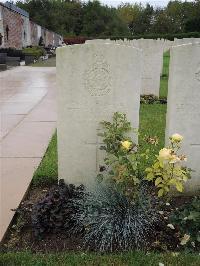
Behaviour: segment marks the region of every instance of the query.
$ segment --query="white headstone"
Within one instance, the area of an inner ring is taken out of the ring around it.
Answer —
[[[146,39],[140,39],[135,42],[134,43],[135,46],[139,48],[143,51],[143,68],[142,77],[141,94],[143,94],[147,95],[152,94],[156,96],[159,96],[160,84],[160,75],[162,71],[163,61],[164,43],[159,41],[160,40]]]
[[[178,133],[184,136],[183,151],[188,157],[187,165],[196,171],[192,173],[192,179],[187,183],[186,190],[188,192],[197,192],[200,188],[200,44],[189,44],[173,47],[171,50],[168,97],[167,117],[166,138],[166,144],[168,141],[168,137],[174,133]]]
[[[110,120],[114,113],[118,111],[127,114],[127,117],[134,127],[138,129],[139,123],[140,89],[141,83],[141,51],[136,48],[113,44],[109,44],[91,43],[92,44],[74,45],[57,49],[57,75],[58,97],[58,152],[59,178],[64,180],[68,183],[90,185],[95,178],[102,160],[102,151],[99,150],[101,139],[97,135],[100,128],[99,122],[103,120]],[[136,135],[134,140],[138,141]]]

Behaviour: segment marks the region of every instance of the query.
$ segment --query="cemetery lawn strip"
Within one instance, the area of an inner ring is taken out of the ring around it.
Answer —
[[[140,109],[140,114],[139,139],[139,143],[142,148],[141,152],[143,152],[147,149],[150,149],[151,153],[155,155],[158,154],[159,150],[164,147],[165,132],[166,118],[166,111],[167,105],[163,104],[141,104]],[[157,136],[159,140],[159,141],[158,145],[150,145],[146,143],[145,138],[146,136],[150,136],[152,137]],[[149,164],[151,164],[155,159],[154,155],[153,157],[149,158]]]
[[[163,70],[162,75],[166,77],[170,76],[169,75],[169,67],[170,55],[170,51],[168,51],[164,53],[163,60]]]
[[[52,138],[45,154],[38,168],[34,174],[32,182],[32,185],[37,186],[46,185],[48,184],[49,185],[56,182],[57,181],[58,171],[58,164],[57,145],[57,137],[56,133],[55,133]]]
[[[169,68],[170,54],[170,52],[168,51],[164,53],[163,60],[163,67],[162,74],[160,80],[160,97],[164,97],[165,98],[167,97],[168,87]]]
[[[33,266],[54,265],[54,266],[61,265],[70,265],[68,266],[77,265],[85,265],[89,266],[95,265],[104,266],[102,265],[125,266],[132,265],[137,266],[141,266],[146,265],[150,266],[159,265],[159,263],[163,263],[164,265],[189,266],[187,265],[194,266],[200,265],[200,256],[193,254],[188,254],[180,253],[177,257],[170,253],[150,253],[146,254],[140,251],[135,252],[125,252],[117,254],[109,254],[87,253],[75,253],[71,252],[46,254],[41,254],[39,253],[35,254],[28,252],[6,253],[0,254],[0,265],[4,266],[19,265]]]
[[[163,98],[167,98],[168,90],[168,77],[161,77],[160,82],[160,97]]]

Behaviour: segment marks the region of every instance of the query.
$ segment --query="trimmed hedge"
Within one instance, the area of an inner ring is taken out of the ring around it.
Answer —
[[[87,38],[79,36],[75,37],[65,37],[64,39],[64,43],[68,45],[78,44],[82,44],[85,43],[86,39],[87,41]]]
[[[32,46],[34,47],[29,47],[25,48],[22,50],[25,56],[26,55],[31,55],[35,56],[36,60],[37,59],[41,56],[45,55],[46,53],[45,49],[43,47],[37,46]]]
[[[0,48],[0,53],[7,53],[7,56],[12,57],[20,57],[20,60],[24,60],[24,55],[22,51],[23,50],[18,50],[14,48]]]
[[[118,40],[122,39],[121,40],[127,39],[130,40],[143,38],[144,39],[165,39],[173,41],[175,37],[176,38],[178,39],[187,38],[200,38],[200,32],[189,32],[187,33],[168,34],[149,34],[139,35],[129,36],[131,35],[126,36],[122,36],[104,37],[97,37],[100,39],[105,39]],[[90,39],[94,39],[92,38],[87,38]]]

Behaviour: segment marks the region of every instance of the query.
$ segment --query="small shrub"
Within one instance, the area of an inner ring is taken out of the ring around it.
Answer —
[[[30,55],[35,56],[36,59],[40,59],[38,58],[46,54],[46,52],[44,48],[39,46],[34,46],[32,47],[28,47],[23,49],[23,53],[26,55]]]
[[[140,99],[140,103],[145,104],[165,104],[167,103],[167,99],[164,97],[159,98],[156,96],[152,94],[148,95],[141,95]]]
[[[24,55],[22,51],[23,50],[18,50],[15,48],[0,48],[0,53],[7,53],[7,56],[12,57],[20,57],[20,60],[24,60]]]
[[[77,36],[75,37],[65,37],[64,39],[64,43],[68,45],[80,44],[84,44],[86,40],[86,38],[84,37]]]
[[[65,185],[61,179],[59,184],[55,189],[55,187],[42,199],[38,203],[33,206],[32,215],[32,224],[35,236],[40,238],[44,233],[52,231],[68,230],[72,227],[74,222],[72,218],[73,214],[77,211],[73,203],[75,199],[80,199],[83,195],[84,190],[83,186],[76,187],[73,185]]]
[[[159,102],[159,98],[156,96],[152,94],[148,95],[141,95],[140,100],[141,103],[150,104],[154,103],[158,103]]]
[[[104,144],[99,148],[106,151],[105,166],[105,171],[98,175],[99,179],[110,183],[118,186],[119,190],[123,193],[128,197],[132,198],[136,197],[138,186],[140,183],[142,177],[141,168],[142,161],[144,156],[148,160],[148,149],[144,154],[140,154],[137,150],[137,146],[131,138],[130,133],[136,132],[131,126],[130,122],[127,121],[126,115],[116,112],[113,116],[113,121],[109,122],[105,121],[101,122],[103,132],[98,135],[102,137]]]
[[[174,186],[178,192],[183,192],[184,187],[184,183],[190,178],[190,169],[182,166],[182,163],[186,161],[187,159],[185,155],[179,154],[179,152],[183,138],[180,134],[173,134],[170,138],[170,144],[168,148],[161,149],[153,165],[145,170],[147,173],[146,180],[155,182],[155,185],[158,189],[158,197],[165,195],[167,195],[171,190]]]

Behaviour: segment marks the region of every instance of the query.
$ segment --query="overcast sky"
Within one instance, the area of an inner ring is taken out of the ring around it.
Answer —
[[[148,0],[150,1],[144,0],[129,0],[125,1],[119,0],[100,0],[101,3],[106,4],[110,6],[115,6],[115,7],[119,5],[119,4],[123,2],[124,3],[137,3],[135,2],[140,3],[140,2],[146,4],[144,3],[149,3],[155,6],[166,6],[169,1],[170,0]]]
[[[128,1],[124,0],[100,0],[101,3],[106,4],[110,6],[114,6],[115,7],[119,5],[119,4],[123,2],[126,3],[126,2],[131,3],[140,3],[140,2],[145,4],[146,3],[148,2],[155,6],[166,6],[169,1],[170,0],[148,0],[150,1],[144,0],[126,0]],[[5,2],[8,0],[0,0],[0,2]],[[18,1],[16,0],[12,1],[14,2]],[[82,0],[83,2],[88,0]]]
[[[162,7],[166,6],[169,1],[170,0],[148,0],[150,1],[146,0],[98,0],[103,4],[105,4],[109,6],[113,6],[116,7],[123,2],[124,3],[140,3],[144,4],[148,3],[152,4],[152,5],[157,7],[158,6]],[[0,2],[4,2],[9,1],[11,0],[0,0]],[[86,2],[89,0],[82,0],[80,1]],[[12,0],[11,1],[15,2],[18,0]],[[191,0],[186,0],[187,1],[193,1]],[[182,0],[182,1],[186,1],[184,0]]]

